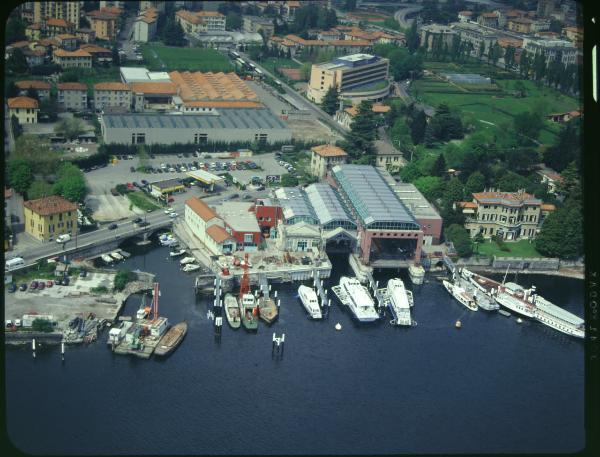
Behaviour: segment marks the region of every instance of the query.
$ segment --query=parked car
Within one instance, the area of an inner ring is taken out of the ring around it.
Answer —
[[[169,214],[169,217],[174,218],[175,218],[179,215],[177,214],[179,213],[173,212]]]
[[[113,223],[109,225],[108,228],[109,230],[113,230],[117,228],[118,227],[116,223]]]
[[[9,294],[10,293],[14,293],[16,291],[17,287],[14,283],[11,283],[8,289]]]
[[[36,290],[38,286],[38,281],[35,281],[35,280],[31,282],[29,287],[31,291],[32,290]]]
[[[69,277],[64,277],[62,280],[62,285],[64,286],[68,286],[70,282],[70,281]]]
[[[58,278],[54,280],[55,285],[62,285],[62,279],[60,278]]]
[[[54,281],[52,280],[48,280],[46,283],[46,287],[53,287],[54,283]]]
[[[45,283],[42,281],[41,280],[38,284],[38,290],[44,290],[45,287]]]
[[[142,220],[140,217],[139,217],[135,219],[132,221],[134,224],[138,224],[143,221]]]
[[[82,269],[80,272],[79,277],[81,278],[85,278],[87,275],[87,271],[86,269]]]
[[[132,160],[133,158],[133,156],[132,155],[128,155],[127,158],[128,160]]]
[[[19,286],[19,290],[22,291],[26,291],[27,289],[27,284],[23,283]]]
[[[141,183],[144,185],[148,185],[149,183],[147,180],[143,179],[142,178]]]

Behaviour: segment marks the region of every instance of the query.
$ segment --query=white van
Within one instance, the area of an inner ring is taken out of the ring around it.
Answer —
[[[61,234],[56,238],[56,242],[59,243],[65,243],[71,240],[71,235],[69,234]]]
[[[12,271],[21,267],[25,265],[25,263],[24,259],[20,257],[17,257],[12,259],[6,260],[5,265],[5,271]]]

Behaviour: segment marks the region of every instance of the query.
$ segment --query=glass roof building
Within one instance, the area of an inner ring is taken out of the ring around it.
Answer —
[[[326,183],[316,183],[308,186],[305,191],[309,201],[318,219],[320,224],[324,230],[331,230],[339,227],[350,230],[356,230],[356,223],[353,221],[351,213],[345,206],[336,190]]]
[[[345,202],[359,219],[361,224],[365,229],[372,230],[382,229],[387,230],[420,230],[421,227],[383,178],[375,167],[364,165],[343,164],[332,168],[332,175],[339,187],[340,194]]]
[[[283,187],[276,190],[275,195],[279,201],[280,206],[283,208],[283,212],[284,222],[287,224],[295,224],[301,222],[306,222],[315,225],[319,224],[319,221],[315,212],[311,205],[305,192],[300,188]]]

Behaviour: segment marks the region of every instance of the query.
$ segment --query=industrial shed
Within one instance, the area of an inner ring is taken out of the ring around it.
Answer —
[[[261,108],[233,109],[221,108],[204,114],[196,114],[190,115],[180,114],[135,113],[113,114],[103,114],[100,121],[103,139],[106,144],[160,144],[191,143],[201,145],[213,142],[262,142],[269,143],[290,142],[292,136],[291,131],[284,122],[267,109]]]

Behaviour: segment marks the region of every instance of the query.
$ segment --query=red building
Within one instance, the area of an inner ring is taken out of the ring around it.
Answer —
[[[256,251],[262,239],[262,232],[252,209],[255,204],[244,202],[223,202],[216,210],[219,216],[225,223],[226,229],[236,240],[238,245],[238,249],[246,251]]]
[[[283,217],[283,213],[282,208],[269,198],[257,199],[256,203],[254,207],[254,211],[257,222],[263,233],[269,233],[272,228],[276,227],[277,221]]]

